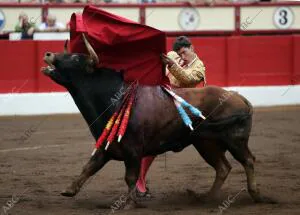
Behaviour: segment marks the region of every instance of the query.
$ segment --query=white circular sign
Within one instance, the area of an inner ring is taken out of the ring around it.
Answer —
[[[4,13],[0,10],[0,30],[2,30],[4,28],[5,24],[5,17]]]
[[[197,10],[198,9],[192,8],[185,8],[181,10],[178,18],[179,24],[179,25],[181,28],[181,29],[189,31],[196,30],[200,22],[200,16]]]
[[[273,17],[275,26],[280,29],[287,29],[291,26],[294,21],[294,15],[292,10],[288,7],[280,7],[276,9]]]

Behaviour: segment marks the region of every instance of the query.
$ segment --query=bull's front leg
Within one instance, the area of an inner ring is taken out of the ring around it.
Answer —
[[[141,157],[132,157],[130,158],[125,160],[126,171],[125,174],[125,180],[127,184],[128,188],[128,193],[126,202],[124,206],[124,209],[130,209],[135,207],[136,205],[136,184],[139,176],[141,163]]]
[[[61,191],[61,195],[69,197],[73,197],[74,196],[78,193],[80,189],[83,185],[88,179],[89,177],[93,175],[98,171],[110,160],[108,156],[105,153],[104,154],[102,149],[100,149],[96,151],[96,152],[90,159],[86,165],[84,167],[81,174],[72,182],[70,186],[68,186],[62,193]]]

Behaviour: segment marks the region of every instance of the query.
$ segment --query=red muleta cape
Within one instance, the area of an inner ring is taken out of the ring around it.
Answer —
[[[164,74],[164,68],[159,55],[166,52],[166,34],[163,32],[151,27],[137,23],[127,19],[107,12],[93,6],[86,6],[82,14],[72,14],[70,25],[71,52],[76,53],[87,53],[87,51],[82,38],[82,32],[86,35],[88,40],[91,44],[98,56],[100,61],[98,67],[105,67],[117,70],[124,70],[124,78],[126,82],[130,82],[138,80],[139,84],[148,85],[159,85],[166,82]]]

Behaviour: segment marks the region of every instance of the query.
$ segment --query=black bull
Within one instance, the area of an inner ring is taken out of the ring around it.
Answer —
[[[135,195],[132,195],[139,175],[141,160],[146,155],[156,155],[170,150],[179,151],[188,145],[192,144],[200,154],[216,171],[216,177],[208,196],[217,196],[232,167],[224,155],[227,149],[240,164],[244,167],[247,178],[248,191],[255,202],[261,202],[265,200],[260,194],[257,187],[254,172],[254,166],[255,158],[247,147],[252,125],[252,106],[245,98],[236,93],[226,91],[221,88],[211,86],[198,89],[176,89],[175,92],[193,105],[199,108],[207,118],[204,122],[198,118],[192,118],[195,131],[191,132],[183,123],[171,98],[165,94],[159,86],[138,86],[136,98],[127,129],[121,143],[113,142],[106,152],[101,146],[84,167],[82,172],[61,195],[68,196],[73,196],[77,194],[87,179],[101,169],[111,159],[124,161],[126,169],[125,180],[129,188],[130,196],[127,201],[127,207],[135,205]],[[116,98],[121,88],[125,89],[129,86],[123,82],[122,73],[103,68],[98,69],[94,66],[98,61],[90,47],[86,44],[91,55],[60,53],[55,54],[47,52],[44,59],[49,66],[41,70],[57,83],[65,87],[71,95],[87,123],[95,139],[97,140],[109,119],[119,104],[121,100],[112,106],[112,98]],[[178,149],[178,145],[183,148]]]

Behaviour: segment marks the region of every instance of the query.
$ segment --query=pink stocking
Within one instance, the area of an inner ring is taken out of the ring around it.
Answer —
[[[156,156],[148,156],[143,158],[141,164],[140,175],[138,180],[136,184],[136,186],[140,192],[146,192],[146,175],[149,169],[149,168]]]

